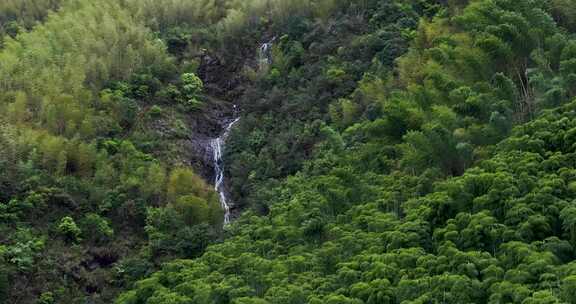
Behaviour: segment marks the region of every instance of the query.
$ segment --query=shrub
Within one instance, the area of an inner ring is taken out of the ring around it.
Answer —
[[[80,239],[81,231],[79,227],[76,224],[72,217],[68,216],[62,218],[59,223],[57,227],[59,233],[64,237],[66,241],[77,241]]]
[[[46,292],[42,293],[38,299],[37,298],[36,304],[52,304],[56,303],[52,292]]]
[[[97,242],[101,242],[106,240],[113,236],[114,232],[110,225],[109,221],[97,214],[93,213],[89,213],[82,219],[81,224],[82,229],[81,229],[83,237],[92,241]]]
[[[188,107],[192,107],[193,108],[197,107],[202,103],[199,99],[199,95],[203,89],[203,83],[201,79],[197,75],[193,73],[186,73],[181,76],[182,86],[182,96],[181,103]]]
[[[155,105],[151,107],[148,112],[148,116],[152,118],[158,118],[162,116],[163,112],[162,108],[156,105]]]

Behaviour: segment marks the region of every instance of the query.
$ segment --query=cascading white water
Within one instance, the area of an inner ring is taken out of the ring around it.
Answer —
[[[270,57],[269,54],[271,46],[271,43],[265,43],[260,46],[259,51],[259,69],[263,69],[271,63]]]
[[[230,211],[231,207],[229,202],[227,196],[224,183],[224,165],[222,159],[222,153],[225,142],[228,136],[230,131],[234,125],[238,122],[240,118],[238,117],[233,120],[226,125],[226,127],[220,137],[211,140],[211,144],[213,155],[214,166],[215,174],[215,179],[214,184],[215,190],[219,195],[221,205],[225,212],[224,217],[224,225],[230,223],[231,212]],[[236,109],[236,105],[234,108]]]
[[[219,195],[221,205],[225,212],[224,217],[224,225],[229,224],[231,216],[231,205],[228,200],[225,187],[224,176],[225,171],[222,156],[223,147],[231,129],[240,119],[237,114],[237,106],[234,104],[234,117],[238,117],[228,123],[220,137],[211,140],[211,145],[213,154],[214,168],[215,172],[214,189]],[[265,70],[272,62],[272,47],[276,37],[274,37],[269,41],[260,45],[258,53],[258,62],[260,70]]]
[[[265,70],[272,62],[272,50],[273,42],[275,41],[276,37],[274,37],[269,41],[265,43],[261,44],[261,45],[258,52],[258,58],[259,70]]]

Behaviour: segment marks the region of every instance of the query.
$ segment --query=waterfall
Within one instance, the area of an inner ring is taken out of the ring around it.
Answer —
[[[274,40],[275,42],[276,37],[275,37],[271,39],[271,40],[260,45],[258,52],[258,60],[259,70],[265,70],[272,62],[272,47]]]
[[[240,118],[238,117],[227,123],[223,133],[218,138],[212,139],[211,144],[213,154],[214,168],[215,173],[214,182],[214,187],[215,191],[219,194],[220,203],[225,213],[224,216],[224,225],[229,224],[231,215],[231,204],[229,203],[225,188],[224,177],[225,170],[224,165],[222,158],[222,153],[225,142],[233,126],[238,122]],[[234,108],[236,114],[236,104]]]

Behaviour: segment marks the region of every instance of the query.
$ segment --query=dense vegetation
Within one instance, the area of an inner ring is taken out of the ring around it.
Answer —
[[[202,81],[189,69],[180,69],[162,41],[158,40],[137,15],[114,1],[67,1],[58,11],[44,18],[45,8],[54,8],[55,1],[35,1],[38,12],[26,9],[30,1],[3,1],[0,10],[23,27],[14,38],[7,37],[0,53],[0,172],[0,230],[3,236],[0,248],[0,299],[5,303],[63,303],[83,303],[88,295],[100,303],[110,303],[120,287],[153,271],[156,265],[173,257],[196,257],[221,228],[222,216],[217,195],[188,165],[178,147],[178,141],[188,137],[187,117],[202,108]],[[21,5],[22,15],[13,15],[4,5]],[[33,18],[37,21],[34,26],[26,27]]]
[[[15,37],[19,33],[32,28],[35,24],[44,20],[50,11],[58,10],[61,0],[32,0],[28,1],[16,0],[6,0],[0,3],[0,45],[2,45],[5,36]]]
[[[573,173],[571,133],[574,129],[574,41],[571,36],[574,5],[565,1],[492,1],[452,2],[445,6],[440,3],[393,1],[335,2],[328,15],[318,15],[304,9],[287,20],[275,20],[274,26],[260,25],[276,37],[273,65],[256,76],[242,99],[243,119],[230,138],[228,153],[235,200],[253,209],[232,225],[227,241],[210,247],[200,259],[174,261],[121,296],[116,303],[569,303],[574,302]]]
[[[380,303],[576,303],[576,149],[576,4],[569,0],[366,0],[358,1],[336,0],[7,0],[0,3],[0,232],[0,303],[106,303],[129,304],[254,303],[373,304]],[[213,128],[207,117],[234,102],[241,108],[241,118],[228,139],[225,155],[232,199],[244,212],[233,224],[223,229],[218,197],[189,164],[186,146],[193,128]],[[273,42],[268,54],[256,51],[263,42]]]

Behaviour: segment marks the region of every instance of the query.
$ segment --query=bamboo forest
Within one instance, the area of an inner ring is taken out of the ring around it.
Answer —
[[[576,304],[576,0],[0,0],[0,304],[537,304]]]

